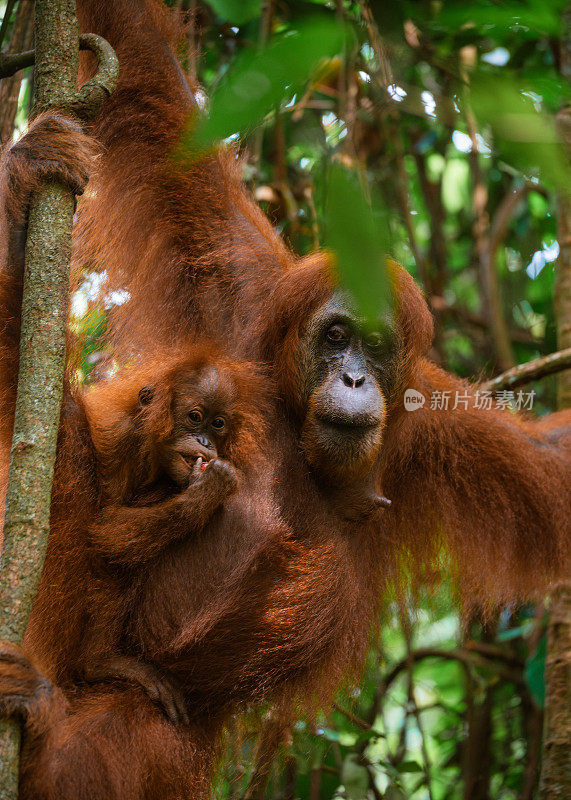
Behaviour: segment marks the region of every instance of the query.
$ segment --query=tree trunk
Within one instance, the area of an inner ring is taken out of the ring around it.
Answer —
[[[20,368],[7,492],[0,583],[0,637],[21,643],[40,577],[48,539],[51,492],[63,383],[70,255],[74,198],[71,190],[55,184],[46,184],[32,200],[27,238],[20,354]],[[36,0],[36,107],[38,111],[54,107],[69,107],[77,94],[78,32],[74,0]],[[3,723],[0,741],[0,800],[16,800],[18,789],[19,729],[13,724]]]
[[[543,763],[540,790],[541,800],[567,800],[571,795],[571,612],[571,584],[563,584],[552,593],[551,602],[546,668],[546,701],[543,748]]]
[[[548,638],[546,669],[546,701],[540,794],[541,800],[567,800],[571,795],[571,581],[559,586],[552,594]],[[563,348],[571,346],[571,201],[568,195],[559,197],[558,210],[558,235],[560,246],[560,253],[555,291],[555,304],[558,332],[558,345]],[[564,80],[571,78],[571,10],[567,9],[564,17],[565,32],[560,51],[561,74]],[[560,409],[571,407],[571,370],[559,375],[558,396]],[[571,153],[571,108],[567,107],[560,112],[558,120],[567,149]]]
[[[555,287],[554,300],[557,324],[558,347],[560,350],[571,347],[571,198],[561,195],[558,200],[558,239],[560,247],[557,276]],[[567,370],[560,375],[558,381],[558,404],[561,409],[571,407],[571,371]],[[571,155],[571,106],[560,112],[558,116],[559,128],[562,133],[568,151]],[[571,79],[571,67],[568,75]]]

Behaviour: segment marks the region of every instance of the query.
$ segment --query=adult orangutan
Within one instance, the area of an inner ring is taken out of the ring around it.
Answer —
[[[4,712],[26,718],[23,782],[25,796],[56,798],[149,798],[205,795],[221,724],[240,703],[329,690],[362,660],[385,580],[395,575],[399,554],[406,548],[412,566],[438,551],[437,529],[444,530],[468,590],[495,601],[540,591],[568,566],[568,440],[561,417],[540,425],[519,421],[509,414],[459,407],[453,412],[405,411],[401,399],[406,388],[468,391],[464,385],[424,361],[432,335],[430,315],[418,290],[403,270],[393,268],[396,316],[366,335],[348,299],[333,285],[325,256],[296,261],[240,187],[232,160],[222,153],[183,173],[166,160],[183,122],[183,80],[164,39],[164,22],[157,7],[142,1],[80,2],[83,29],[103,34],[119,52],[122,73],[118,90],[99,118],[93,133],[106,148],[93,180],[94,193],[80,211],[77,259],[102,260],[113,281],[126,285],[131,295],[126,315],[116,314],[113,340],[120,354],[149,350],[157,343],[175,348],[190,334],[213,333],[226,351],[264,359],[280,384],[281,398],[270,420],[264,448],[275,469],[261,486],[249,486],[252,501],[227,536],[231,502],[203,537],[180,541],[146,573],[127,634],[139,642],[138,656],[181,681],[190,724],[173,726],[139,690],[108,682],[92,689],[78,684],[46,631],[46,620],[58,632],[48,576],[34,608],[24,652],[5,646],[0,672],[0,694]],[[62,488],[73,502],[90,482],[82,475]],[[72,582],[78,580],[77,564],[63,544],[60,551]],[[507,563],[504,586],[496,578],[502,563]],[[274,500],[288,528],[275,515]],[[66,594],[59,609],[66,614]]]

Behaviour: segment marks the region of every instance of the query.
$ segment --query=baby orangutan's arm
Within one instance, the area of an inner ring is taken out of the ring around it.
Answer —
[[[100,554],[111,563],[126,565],[139,565],[154,558],[171,542],[201,530],[225,499],[236,491],[238,483],[236,472],[229,462],[216,458],[205,466],[201,459],[197,460],[188,487],[176,496],[149,506],[111,506],[103,509],[100,520],[91,528],[91,539]]]

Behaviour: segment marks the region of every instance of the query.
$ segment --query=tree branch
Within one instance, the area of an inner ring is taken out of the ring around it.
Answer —
[[[0,79],[13,76],[17,72],[33,65],[35,58],[35,50],[30,50],[25,52],[12,54],[0,54]]]
[[[97,56],[98,68],[95,76],[85,83],[81,88],[76,99],[71,102],[69,108],[79,116],[85,118],[92,117],[105,99],[110,96],[116,85],[119,67],[118,60],[112,47],[100,36],[93,34],[84,34],[79,37],[80,50],[89,49]],[[35,61],[35,49],[21,53],[11,54],[0,54],[0,78],[11,76],[18,71],[34,65]]]
[[[542,771],[540,785],[540,800],[561,800],[569,795],[571,780],[569,772],[569,763],[571,728],[569,716],[569,680],[571,671],[569,657],[571,649],[571,581],[560,585],[552,592],[551,602],[546,665],[546,682],[547,692],[545,712]]]
[[[512,389],[543,377],[563,371],[571,367],[571,347],[566,349],[515,367],[486,382],[482,387],[488,390],[493,391]]]

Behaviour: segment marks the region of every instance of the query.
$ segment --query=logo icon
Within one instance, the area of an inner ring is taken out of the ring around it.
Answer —
[[[415,411],[421,408],[425,405],[426,399],[422,393],[414,389],[407,389],[404,394],[404,406],[407,411]]]

